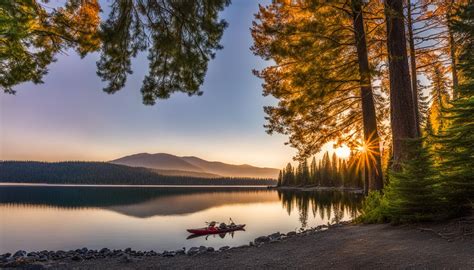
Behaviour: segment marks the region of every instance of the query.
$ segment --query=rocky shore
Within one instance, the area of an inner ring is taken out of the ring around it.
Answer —
[[[473,247],[474,217],[468,217],[441,223],[417,224],[406,226],[392,226],[388,224],[364,225],[347,223],[320,226],[299,232],[275,233],[265,236],[258,237],[247,245],[236,247],[225,246],[218,249],[203,246],[164,252],[146,251],[136,251],[129,248],[122,250],[111,250],[107,248],[93,250],[85,248],[67,251],[48,251],[32,252],[18,251],[13,254],[4,254],[0,256],[0,267],[7,269],[13,268],[28,269],[252,269],[256,268],[273,269],[346,269],[350,268],[365,269],[474,269]]]
[[[346,221],[338,224],[328,225],[322,225],[298,232],[292,231],[285,234],[278,232],[265,236],[257,237],[253,242],[249,242],[249,244],[236,247],[223,246],[218,249],[211,247],[202,246],[198,247],[192,247],[187,250],[184,248],[176,250],[159,252],[152,251],[138,251],[128,248],[123,250],[119,249],[115,249],[103,248],[99,250],[84,248],[73,250],[63,251],[65,250],[51,251],[46,250],[33,252],[28,252],[24,250],[19,250],[12,254],[10,253],[0,254],[0,267],[5,268],[9,268],[22,267],[38,269],[47,268],[58,261],[66,261],[81,262],[87,260],[96,260],[108,258],[115,258],[118,262],[128,263],[135,262],[144,258],[151,257],[172,257],[185,255],[192,256],[207,253],[221,252],[238,248],[253,247],[259,247],[267,243],[273,243],[282,241],[283,239],[311,234],[328,229],[328,228],[348,224]]]

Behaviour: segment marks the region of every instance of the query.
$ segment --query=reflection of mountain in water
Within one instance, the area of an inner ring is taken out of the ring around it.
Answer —
[[[100,208],[109,209],[126,215],[138,217],[148,217],[156,215],[175,215],[192,213],[213,207],[231,204],[278,201],[276,194],[263,188],[237,187],[197,187],[175,188],[171,187],[163,188],[141,187],[91,187],[23,186],[2,186],[0,190],[0,203],[7,204],[23,204],[41,206],[50,206],[68,208]]]
[[[107,208],[127,215],[139,217],[148,217],[156,215],[175,215],[192,213],[215,207],[226,205],[235,204],[278,201],[278,198],[275,193],[264,190],[252,190],[254,191],[246,190],[248,191],[220,192],[212,192],[166,196],[159,197],[139,204],[116,206],[109,207]]]

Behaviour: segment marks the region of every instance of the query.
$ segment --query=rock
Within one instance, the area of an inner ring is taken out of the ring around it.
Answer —
[[[213,252],[216,250],[212,247],[207,247],[207,250],[205,251],[209,252]]]
[[[110,253],[110,250],[107,248],[102,248],[99,252],[103,254],[106,253]]]
[[[270,241],[270,238],[266,236],[261,236],[259,237],[254,240],[255,244],[265,243]]]
[[[183,247],[184,248],[175,251],[175,254],[178,255],[184,255],[185,253],[185,248]]]
[[[249,244],[249,246],[255,246],[254,242],[250,241]]]
[[[165,251],[161,254],[165,257],[174,257],[176,254],[172,251]]]
[[[281,236],[280,232],[275,232],[277,233],[274,233],[270,235],[269,234],[269,238],[274,239],[280,238]]]
[[[199,253],[199,248],[195,247],[193,247],[189,249],[187,253],[187,255],[191,255],[189,256],[195,255]]]
[[[88,252],[88,248],[85,247],[81,249],[82,254],[83,253],[87,253]]]
[[[94,256],[96,255],[89,254],[88,254],[84,256],[84,259],[89,260],[97,258]]]
[[[13,258],[24,257],[27,255],[27,252],[23,250],[18,250],[18,251],[14,253]]]
[[[39,255],[35,252],[30,252],[26,255],[29,257],[34,257]]]
[[[230,249],[230,247],[228,246],[224,246],[220,248],[219,247],[219,251],[224,251]]]
[[[6,258],[5,259],[10,257],[11,255],[11,253],[4,253],[6,254],[2,254],[0,257],[2,258]]]
[[[71,258],[73,261],[83,261],[83,257],[80,255],[76,255]]]
[[[155,256],[158,254],[154,251],[148,251],[150,252],[146,252],[145,255],[146,256]]]
[[[126,253],[129,253],[133,250],[131,248],[127,248],[124,250]]]
[[[38,259],[38,261],[43,262],[44,262],[49,260],[48,256],[41,255]]]
[[[297,233],[295,231],[291,231],[286,234],[288,236],[286,237],[291,237],[296,235]]]

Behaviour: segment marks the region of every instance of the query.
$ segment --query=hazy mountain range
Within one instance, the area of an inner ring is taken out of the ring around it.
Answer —
[[[154,154],[144,153],[140,153],[123,157],[110,161],[111,163],[135,167],[143,167],[156,170],[157,173],[165,175],[179,175],[201,177],[242,177],[265,178],[278,178],[279,169],[271,168],[265,168],[257,167],[245,164],[243,165],[235,165],[214,161],[209,161],[193,156],[187,156],[181,157],[165,153],[158,153]]]

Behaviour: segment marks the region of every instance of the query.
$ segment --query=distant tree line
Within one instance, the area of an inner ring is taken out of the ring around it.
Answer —
[[[362,170],[360,170],[360,166],[359,157],[353,154],[352,153],[348,160],[339,158],[334,152],[331,158],[327,151],[319,161],[317,161],[314,156],[309,166],[307,160],[302,161],[295,168],[289,162],[286,167],[281,170],[279,176],[277,183],[278,186],[312,186],[335,187],[345,187],[362,188],[364,187]]]
[[[183,176],[167,176],[158,174],[146,168],[138,167],[132,167],[102,162],[59,162],[53,163],[45,162],[23,161],[0,161],[0,182],[19,183],[35,183],[58,184],[83,184],[138,185],[276,185],[275,179],[241,178],[222,177],[220,178],[203,178]]]

